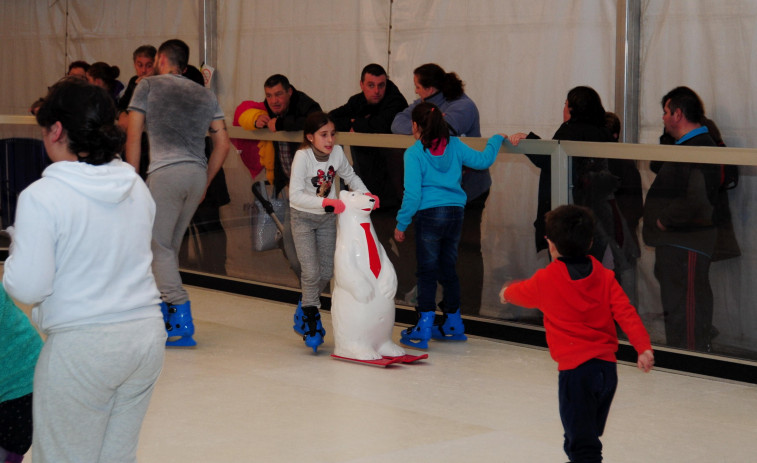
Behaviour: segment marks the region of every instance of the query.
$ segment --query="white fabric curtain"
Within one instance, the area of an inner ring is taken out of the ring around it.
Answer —
[[[263,101],[264,97],[263,83],[268,76],[275,74],[286,75],[294,87],[310,96],[327,111],[345,103],[348,97],[359,91],[360,70],[371,61],[387,66],[387,51],[390,2],[383,0],[369,0],[357,2],[338,0],[326,0],[315,2],[288,0],[273,2],[261,1],[225,0],[219,2],[219,44],[218,81],[221,102],[227,115],[231,116],[235,107],[243,100]]]
[[[144,0],[117,1],[67,0],[9,0],[0,2],[0,58],[4,64],[5,83],[0,89],[0,114],[27,114],[31,103],[46,93],[48,87],[65,75],[71,61],[82,60],[89,62],[103,61],[120,69],[120,80],[125,84],[134,74],[132,52],[142,44],[151,44],[157,47],[165,40],[178,37],[188,43],[194,53],[190,53],[190,63],[199,65],[197,52],[201,30],[197,0],[174,0],[163,2]],[[3,126],[0,135],[9,129]]]
[[[448,71],[455,71],[465,81],[468,94],[477,102],[482,116],[482,133],[489,134],[530,129],[550,137],[562,121],[561,108],[568,90],[577,84],[595,87],[606,103],[614,100],[614,72],[615,48],[615,1],[536,2],[525,0],[506,2],[483,0],[452,2],[429,0],[388,0],[301,2],[292,0],[273,3],[256,1],[224,0],[219,2],[219,39],[218,88],[224,109],[229,114],[239,102],[247,99],[262,100],[264,79],[274,73],[286,74],[297,89],[307,92],[327,111],[345,103],[348,97],[359,91],[359,73],[364,65],[373,62],[383,65],[410,102],[415,99],[412,75],[413,68],[427,62],[436,62]]]
[[[137,47],[147,44],[157,47],[164,41],[171,38],[180,38],[190,45],[190,64],[199,65],[197,44],[201,35],[201,30],[198,5],[197,0],[173,0],[165,2],[142,0],[116,1],[117,0],[97,1],[58,0],[55,4],[67,4],[69,18],[67,30],[68,37],[66,65],[72,61],[82,59],[89,62],[103,61],[119,67],[121,72],[119,79],[125,83],[135,74],[133,66],[132,53]]]
[[[394,79],[409,101],[415,100],[412,71],[422,63],[435,62],[448,71],[455,71],[466,84],[466,92],[476,103],[481,114],[482,133],[486,136],[501,132],[509,133],[532,130],[549,139],[562,122],[562,109],[568,90],[577,85],[589,85],[596,89],[606,104],[614,100],[615,0],[596,0],[563,2],[518,0],[505,2],[484,0],[453,1],[413,0],[396,0],[393,5],[391,70]]]
[[[413,100],[412,69],[425,62],[435,62],[460,75],[481,112],[484,135],[530,129],[548,138],[561,121],[560,111],[566,91],[576,85],[590,85],[598,91],[608,109],[614,109],[616,1],[482,0],[451,1],[433,0],[326,0],[321,2],[237,0],[218,0],[218,93],[225,111],[231,113],[240,100],[262,98],[262,80],[277,71],[288,75],[295,85],[310,94],[328,110],[341,104],[358,89],[359,70],[371,61],[384,65],[409,100]],[[137,46],[179,37],[191,46],[190,64],[200,65],[201,0],[131,1],[57,0],[7,0],[0,3],[0,57],[6,65],[5,82],[0,91],[0,114],[25,114],[31,102],[64,73],[72,60],[103,61],[119,66],[124,81],[133,75],[131,53]],[[676,84],[691,85],[706,102],[708,115],[717,121],[728,146],[755,146],[757,109],[749,83],[757,72],[755,23],[757,3],[750,0],[659,0],[642,2],[641,112],[640,138],[643,143],[655,143],[661,127],[659,98]]]
[[[46,93],[47,86],[54,82],[65,73],[65,45],[66,23],[65,10],[59,1],[48,5],[48,1],[36,1],[13,0],[0,2],[0,60],[3,64],[4,83],[0,88],[0,114],[28,114],[29,108],[32,102]]]

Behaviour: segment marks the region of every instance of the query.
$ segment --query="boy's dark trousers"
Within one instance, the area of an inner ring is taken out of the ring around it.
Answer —
[[[572,463],[593,463],[602,461],[602,445],[599,439],[603,432],[617,385],[617,363],[592,358],[575,369],[559,371],[559,402],[560,414],[564,429],[564,449]]]

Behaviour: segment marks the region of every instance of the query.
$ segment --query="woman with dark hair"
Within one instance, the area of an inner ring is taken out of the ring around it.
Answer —
[[[370,193],[349,163],[341,146],[335,143],[336,125],[326,113],[317,110],[306,117],[303,129],[303,143],[293,158],[289,187],[291,223],[293,239],[301,269],[301,302],[294,315],[294,330],[302,335],[306,345],[316,352],[325,335],[319,313],[320,295],[332,278],[336,240],[336,214],[343,212],[346,206],[337,198],[337,192],[334,184],[337,175],[354,191],[367,194],[375,199],[375,209],[379,208],[379,199]]]
[[[19,197],[11,250],[4,269],[3,284],[8,293],[21,303],[33,304],[32,319],[47,337],[35,369],[33,411],[33,447],[35,462],[58,462],[62,461],[135,462],[138,435],[155,384],[162,368],[167,333],[160,313],[160,297],[151,269],[152,260],[151,243],[155,204],[147,188],[130,165],[116,157],[123,147],[125,135],[115,124],[115,104],[104,89],[70,77],[53,85],[36,115],[46,150],[53,163],[44,170],[43,177],[25,189]]]
[[[599,95],[593,88],[586,86],[578,86],[568,91],[563,110],[563,122],[553,136],[552,140],[563,140],[597,142],[612,142],[613,138],[606,126],[605,111]],[[572,183],[574,204],[590,207],[596,213],[599,222],[604,215],[593,206],[605,199],[617,188],[617,180],[609,172],[606,158],[572,158]],[[545,233],[544,215],[552,209],[551,198],[551,157],[544,155],[527,155],[530,161],[540,169],[537,215],[534,225],[537,252],[547,248]],[[596,239],[591,253],[601,262],[607,242]],[[521,139],[541,139],[531,131],[529,134],[517,133],[510,136],[511,143],[516,147]],[[598,225],[598,234],[602,227]]]
[[[451,135],[462,137],[466,136],[475,137],[481,137],[478,109],[475,104],[464,92],[464,83],[455,72],[445,72],[438,64],[429,63],[418,67],[414,71],[415,93],[420,97],[403,111],[397,114],[392,124],[392,133],[403,134],[412,134],[412,109],[422,102],[428,102],[436,105],[441,111],[445,120],[449,126]]]
[[[448,127],[450,135],[461,137],[481,137],[479,114],[476,104],[464,93],[464,83],[455,72],[445,72],[438,64],[430,63],[420,66],[414,70],[415,93],[420,97],[402,111],[396,115],[391,127],[392,133],[412,135],[412,111],[419,104],[423,102],[432,103],[439,108]],[[477,198],[487,191],[491,185],[491,179],[486,169],[470,176],[464,175],[462,183],[469,202]]]
[[[579,86],[573,88],[568,92],[564,109],[564,122],[570,121],[572,126],[576,126],[579,124],[585,124],[593,130],[593,128],[606,126],[606,112],[602,104],[601,99],[597,93],[593,88],[585,86]]]
[[[89,66],[86,72],[87,81],[90,83],[106,89],[112,98],[114,102],[118,102],[119,97],[124,89],[124,84],[117,80],[120,74],[120,69],[116,66],[111,66],[104,62],[96,62]]]
[[[396,115],[392,125],[392,133],[412,135],[412,113],[415,107],[424,102],[436,105],[448,127],[450,136],[463,137],[481,137],[479,113],[476,105],[464,92],[464,83],[455,72],[447,72],[436,63],[428,63],[417,67],[414,71],[415,93],[420,97],[407,108]],[[466,294],[464,312],[477,314],[481,306],[481,291],[484,274],[483,257],[481,251],[481,226],[483,209],[488,196],[492,181],[488,168],[480,170],[466,167],[463,171],[460,183],[466,195],[466,211],[460,243],[460,266],[466,270],[462,275],[461,284]],[[442,301],[440,307],[447,303]]]

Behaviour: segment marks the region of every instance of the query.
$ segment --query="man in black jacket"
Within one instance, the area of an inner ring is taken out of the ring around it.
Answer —
[[[380,65],[373,63],[363,67],[360,83],[361,92],[350,97],[346,104],[331,111],[330,115],[334,121],[337,131],[365,133],[391,133],[391,125],[395,115],[407,107],[408,103],[395,84],[387,78],[386,70]],[[384,208],[391,208],[399,205],[403,189],[403,150],[366,147],[353,147],[351,151],[355,170],[370,191],[378,195]]]
[[[302,130],[306,118],[310,113],[321,110],[320,105],[303,92],[295,89],[289,82],[288,78],[280,74],[276,74],[269,77],[264,83],[265,99],[265,105],[268,115],[264,115],[258,118],[254,125],[258,128],[268,128],[271,132],[282,131],[295,131]],[[275,151],[274,174],[274,186],[278,192],[288,185],[293,157],[300,143],[278,142],[273,144]]]
[[[710,164],[675,162],[663,162],[648,192],[644,206],[643,238],[646,244],[655,247],[655,275],[659,282],[665,323],[666,341],[669,346],[709,351],[712,332],[713,295],[709,279],[709,269],[717,237],[717,223],[723,213],[719,210],[720,179],[719,166]],[[717,146],[703,122],[704,108],[696,93],[685,87],[677,87],[662,98],[664,130],[674,138],[676,145],[695,146]]]

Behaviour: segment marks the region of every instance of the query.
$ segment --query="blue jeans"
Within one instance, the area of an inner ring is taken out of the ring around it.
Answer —
[[[448,206],[419,210],[415,216],[416,245],[418,290],[417,297],[419,311],[434,311],[436,307],[436,297],[437,281],[442,285],[445,304],[448,310],[453,312],[460,308],[460,285],[456,269],[458,249],[462,228],[464,213],[464,207]]]
[[[560,414],[564,429],[564,449],[571,462],[582,463],[596,463],[602,461],[602,445],[599,438],[603,433],[610,408],[617,386],[617,363],[596,359],[592,359],[575,368],[559,372],[559,402]]]

